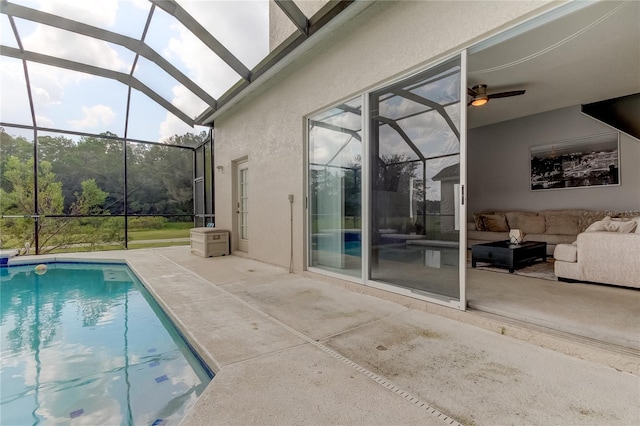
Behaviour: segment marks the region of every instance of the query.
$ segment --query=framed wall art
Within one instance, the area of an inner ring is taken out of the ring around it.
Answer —
[[[532,191],[558,189],[607,186],[620,184],[619,132],[608,133],[555,142],[543,145],[531,147],[531,162],[530,187]]]

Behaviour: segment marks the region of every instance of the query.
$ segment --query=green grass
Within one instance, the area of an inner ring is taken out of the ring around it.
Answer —
[[[70,247],[52,250],[45,254],[68,253],[78,253],[94,251],[102,251],[123,250],[125,245],[116,244],[118,245],[98,245],[94,246],[92,250],[90,250],[86,247]]]
[[[172,229],[168,227],[161,229],[156,230],[138,231],[129,231],[129,241],[153,240],[158,239],[183,238],[190,238],[190,229],[194,226],[189,223],[188,227],[180,228],[176,228]]]
[[[164,239],[189,239],[190,235],[190,229],[194,227],[192,222],[166,222],[162,229],[136,230],[129,230],[129,248],[147,248],[186,245],[190,244],[190,240],[182,241],[154,242],[136,243],[136,241],[161,240]],[[87,246],[83,247],[68,247],[51,251],[51,253],[60,253],[83,252],[89,251]],[[13,248],[22,249],[24,243],[22,239],[14,241],[4,240],[1,248]],[[124,249],[124,246],[119,244],[105,244],[93,246],[93,250],[117,250]],[[88,227],[84,232],[92,232],[93,227]]]
[[[163,229],[172,229],[176,230],[179,229],[184,230],[188,230],[194,227],[192,220],[191,222],[169,222],[165,223]]]
[[[152,248],[163,247],[177,246],[190,245],[190,241],[185,241],[181,242],[176,242],[154,243],[147,243],[137,244],[134,242],[129,242],[128,247],[130,249]]]

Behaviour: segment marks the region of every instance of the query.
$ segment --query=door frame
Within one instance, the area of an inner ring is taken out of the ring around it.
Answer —
[[[232,202],[231,206],[232,224],[232,250],[248,253],[249,249],[249,239],[240,239],[240,232],[239,204],[240,200],[240,180],[239,178],[240,170],[249,168],[249,161],[248,156],[245,156],[232,161]]]
[[[305,250],[307,250],[305,269],[310,271],[379,289],[421,300],[461,310],[466,310],[466,269],[467,243],[466,227],[467,150],[467,110],[466,106],[467,92],[467,50],[463,49],[419,69],[380,84],[362,93],[362,138],[363,142],[362,151],[362,156],[365,160],[362,164],[361,198],[362,242],[362,270],[361,277],[357,278],[311,266],[310,230],[311,224],[309,201],[309,147],[308,134],[309,124],[308,119],[317,113],[330,109],[331,106],[305,116],[305,194],[306,198],[305,233]],[[371,93],[410,78],[415,75],[426,71],[456,58],[460,58],[460,100],[461,104],[459,136],[460,144],[460,163],[459,188],[456,209],[459,234],[459,263],[458,267],[459,275],[459,300],[446,300],[414,292],[406,288],[372,280],[369,276],[371,255],[370,251],[371,213],[372,206],[371,195],[371,166],[369,162],[371,126],[370,121],[370,105],[369,98]]]

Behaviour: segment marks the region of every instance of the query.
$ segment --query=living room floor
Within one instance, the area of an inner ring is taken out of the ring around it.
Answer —
[[[599,344],[603,342],[618,350],[640,351],[640,290],[606,285],[582,283],[568,283],[468,268],[467,273],[467,299],[469,309],[524,322],[562,333],[566,333],[569,338],[581,339]]]

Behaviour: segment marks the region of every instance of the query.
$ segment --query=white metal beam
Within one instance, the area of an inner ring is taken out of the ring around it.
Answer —
[[[76,71],[115,80],[138,90],[145,94],[154,101],[192,127],[194,126],[194,120],[135,78],[127,74],[98,67],[33,52],[26,51],[22,52],[18,49],[7,46],[0,46],[0,55],[28,61]]]
[[[174,17],[181,23],[226,63],[238,74],[245,80],[251,81],[251,71],[238,59],[222,44],[214,37],[183,8],[173,0],[149,0],[158,7]]]
[[[209,105],[215,106],[217,101],[190,79],[176,68],[169,62],[142,41],[120,34],[62,17],[11,3],[7,2],[3,4],[1,13],[38,23],[69,31],[122,46],[144,57],[157,65],[201,99]]]

